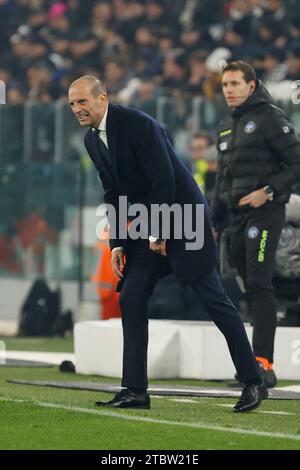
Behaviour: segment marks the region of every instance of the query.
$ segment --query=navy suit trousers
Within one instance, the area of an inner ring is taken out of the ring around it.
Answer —
[[[153,292],[156,282],[168,269],[168,262],[166,258],[149,250],[147,240],[139,240],[135,242],[135,247],[127,261],[125,272],[125,278],[120,297],[120,303],[122,318],[124,344],[123,355],[123,369],[122,386],[130,388],[147,388],[148,384],[147,375],[148,322],[147,313],[148,301]],[[216,269],[198,279],[190,285],[206,307],[211,318],[219,329],[224,335],[235,367],[240,380],[244,382],[256,379],[260,374],[239,313],[225,292]]]

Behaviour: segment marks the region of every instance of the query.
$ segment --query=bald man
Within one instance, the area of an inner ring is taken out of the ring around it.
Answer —
[[[212,319],[225,336],[231,356],[239,376],[245,383],[241,397],[233,409],[236,412],[246,412],[258,407],[268,394],[258,368],[241,319],[238,312],[228,297],[220,281],[216,268],[218,261],[216,248],[211,228],[207,204],[193,177],[177,157],[163,128],[157,121],[141,111],[109,103],[105,85],[95,77],[85,76],[73,81],[69,90],[69,101],[72,111],[82,127],[89,127],[85,137],[86,148],[98,172],[104,188],[104,200],[107,207],[113,207],[117,217],[116,234],[110,240],[112,267],[122,286],[120,297],[124,343],[123,350],[123,361],[122,390],[109,402],[96,402],[97,406],[120,408],[150,408],[150,398],[147,392],[147,362],[148,328],[147,303],[159,278],[173,271],[181,283],[191,286],[205,305]],[[173,224],[169,236],[151,222],[154,208],[163,204],[169,208],[176,203],[183,212],[188,205],[190,210],[187,219],[195,229],[193,240],[189,233],[175,238]],[[149,227],[146,238],[141,232],[139,237],[129,235],[125,238],[119,235],[127,229],[127,219],[121,213],[120,197],[126,197],[130,205],[143,204],[149,215]],[[199,233],[203,233],[204,243],[200,246],[195,242]],[[203,210],[201,221],[196,217],[200,206]],[[112,212],[108,210],[109,224],[113,227]]]

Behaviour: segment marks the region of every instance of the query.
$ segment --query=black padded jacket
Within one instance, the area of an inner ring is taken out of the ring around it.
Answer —
[[[294,131],[293,127],[282,110],[275,106],[272,98],[262,83],[258,81],[254,92],[243,105],[234,109],[232,115],[222,123],[218,136],[219,168],[214,193],[211,204],[212,220],[214,228],[222,223],[228,211],[246,212],[252,209],[249,205],[238,209],[238,201],[244,196],[267,185],[271,185],[274,190],[274,199],[270,204],[286,203],[289,199],[292,186],[300,181],[300,142]]]

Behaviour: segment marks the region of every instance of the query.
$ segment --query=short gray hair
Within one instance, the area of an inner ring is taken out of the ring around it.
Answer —
[[[87,82],[88,85],[90,90],[91,94],[95,97],[102,93],[107,93],[106,87],[104,83],[96,77],[91,75],[84,75],[75,80],[71,83],[70,88],[80,82],[83,81]]]

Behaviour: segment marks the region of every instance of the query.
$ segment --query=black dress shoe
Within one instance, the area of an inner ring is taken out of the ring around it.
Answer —
[[[128,389],[124,389],[117,393],[116,396],[111,400],[106,402],[102,401],[99,401],[95,403],[96,406],[101,407],[124,408],[143,409],[150,409],[150,397],[147,392],[140,394],[138,394]]]
[[[273,369],[269,370],[267,370],[261,365],[263,364],[258,363],[259,366],[261,371],[262,377],[263,378],[265,383],[268,388],[272,388],[276,386],[277,384],[277,378]]]
[[[243,388],[241,396],[239,400],[236,404],[233,409],[234,412],[246,412],[251,411],[259,407],[262,401],[268,398],[268,390],[266,385],[263,380],[261,384],[245,384]]]
[[[261,373],[261,375],[267,387],[270,388],[276,387],[277,383],[277,378],[275,373],[272,368],[271,370],[264,369],[264,367],[258,361],[258,365],[260,369]],[[235,374],[234,379],[241,383],[237,374]]]

